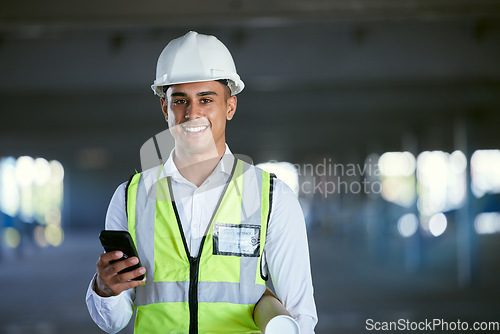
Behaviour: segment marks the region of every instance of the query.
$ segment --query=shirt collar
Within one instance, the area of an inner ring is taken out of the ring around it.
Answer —
[[[227,177],[231,174],[235,158],[231,151],[226,142],[225,147],[225,152],[223,156],[212,173],[209,178],[217,174],[223,173]],[[181,175],[176,166],[173,160],[173,155],[175,148],[171,152],[168,159],[163,166],[160,178],[169,177],[180,182],[191,183]]]

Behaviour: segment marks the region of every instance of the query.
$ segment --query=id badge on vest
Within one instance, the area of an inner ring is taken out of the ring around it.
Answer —
[[[245,224],[233,224],[215,223],[213,227],[213,243],[214,255],[222,255],[250,257],[258,257],[260,249],[260,226]]]

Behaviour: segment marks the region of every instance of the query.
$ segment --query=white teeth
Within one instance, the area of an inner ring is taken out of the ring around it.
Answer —
[[[184,127],[185,131],[193,133],[194,132],[199,132],[207,128],[207,126],[200,126],[196,127]]]

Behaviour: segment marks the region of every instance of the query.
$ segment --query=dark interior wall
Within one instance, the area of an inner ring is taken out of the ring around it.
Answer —
[[[190,29],[216,34],[232,51],[239,72],[247,86],[240,95],[237,115],[228,125],[228,142],[234,152],[248,154],[257,162],[273,159],[295,162],[307,162],[323,156],[335,156],[338,161],[363,160],[370,153],[405,149],[405,138],[414,138],[419,150],[455,150],[456,123],[465,122],[474,130],[471,145],[476,148],[497,148],[499,143],[500,71],[500,19],[436,18],[294,21],[273,22],[266,24],[199,24],[168,27],[134,26],[67,26],[33,29],[4,29],[0,46],[0,107],[2,118],[0,125],[0,156],[32,155],[58,159],[67,167],[69,221],[75,226],[96,226],[101,224],[108,201],[116,186],[127,179],[134,169],[140,169],[139,150],[142,144],[153,135],[166,129],[158,104],[149,87],[154,78],[156,59],[166,42]]]
[[[500,3],[496,0],[337,0],[216,1],[209,4],[194,0],[175,2],[115,0],[78,3],[63,1],[4,0],[0,4],[0,157],[28,155],[60,160],[65,167],[64,242],[60,247],[39,247],[34,243],[31,224],[17,224],[22,234],[21,246],[10,250],[0,238],[0,279],[7,287],[0,302],[0,333],[100,333],[88,315],[82,300],[101,249],[96,235],[103,226],[108,203],[117,186],[142,167],[138,152],[145,141],[166,128],[159,105],[149,86],[154,79],[156,60],[166,42],[191,30],[217,35],[230,49],[246,88],[238,97],[238,111],[227,130],[227,140],[233,152],[249,155],[256,163],[273,159],[317,167],[322,164],[363,167],[368,154],[407,150],[416,155],[423,150],[465,150],[468,157],[476,149],[500,149]],[[416,202],[409,208],[390,203],[378,195],[339,191],[327,197],[318,192],[306,194],[300,198],[307,222],[311,264],[319,322],[315,333],[360,333],[366,330],[365,321],[430,320],[437,318],[449,321],[497,321],[500,297],[499,234],[476,234],[473,225],[474,216],[481,211],[500,211],[499,194],[474,198],[471,194],[463,207],[446,213],[448,229],[437,238],[420,228],[412,237],[403,238],[398,231],[398,219],[404,214],[418,212]],[[359,184],[362,175],[341,175],[346,186]],[[332,179],[301,173],[302,181],[323,181]],[[0,235],[11,222],[0,213]],[[132,333],[132,323],[123,333]]]

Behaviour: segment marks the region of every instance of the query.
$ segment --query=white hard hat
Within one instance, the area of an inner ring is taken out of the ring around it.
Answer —
[[[191,31],[183,36],[170,41],[160,54],[157,65],[156,79],[151,87],[157,96],[164,97],[163,86],[185,83],[227,79],[230,90],[232,95],[237,94],[243,90],[244,84],[237,73],[235,65],[231,55],[225,45],[214,36],[204,35]]]

